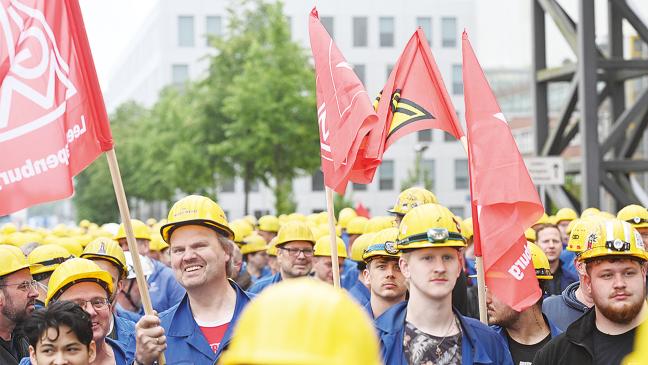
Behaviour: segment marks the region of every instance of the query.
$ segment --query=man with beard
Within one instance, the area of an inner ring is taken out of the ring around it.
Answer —
[[[276,248],[277,248],[277,258],[279,265],[279,272],[274,275],[263,278],[250,287],[249,292],[257,295],[267,287],[283,280],[306,276],[310,274],[312,268],[315,242],[312,232],[308,225],[304,222],[300,221],[291,221],[282,225],[278,232]]]
[[[518,312],[494,296],[491,291],[487,290],[486,300],[488,312],[488,322],[497,333],[507,342],[514,364],[530,365],[537,351],[546,345],[551,339],[562,332],[549,321],[542,313],[541,309],[543,300],[542,295],[537,302],[525,310]],[[528,248],[530,252],[535,272],[541,288],[545,287],[546,281],[552,279],[548,260],[542,250],[533,243],[528,243]]]
[[[12,246],[0,245],[0,256],[2,264],[0,268],[0,365],[17,365],[22,357],[29,356],[29,345],[26,339],[20,332],[20,326],[34,310],[38,293],[36,285],[29,270],[30,266],[26,258],[20,249]]]
[[[392,306],[406,300],[407,287],[405,279],[400,270],[399,263],[400,253],[391,254],[386,251],[385,245],[389,244],[394,245],[398,237],[398,228],[389,228],[378,232],[374,236],[373,243],[364,250],[363,259],[366,264],[366,268],[363,272],[363,276],[364,282],[370,287],[370,301],[364,306],[372,318],[377,318]]]
[[[570,325],[564,333],[554,339],[535,355],[534,365],[576,364],[580,365],[597,364],[618,364],[632,350],[636,329],[648,317],[648,306],[646,302],[646,263],[648,257],[639,233],[626,222],[618,220],[606,220],[601,223],[602,238],[581,254],[579,259],[585,263],[586,271],[583,286],[593,299],[594,307]]]
[[[168,223],[161,227],[161,235],[170,246],[171,266],[176,278],[185,290],[186,294],[180,303],[158,317],[154,315],[144,315],[136,325],[136,337],[137,345],[136,356],[137,364],[152,365],[164,350],[167,364],[190,363],[196,365],[211,365],[217,362],[222,352],[230,343],[231,335],[241,313],[250,300],[247,294],[234,282],[230,280],[234,232],[230,229],[225,214],[218,204],[204,196],[190,195],[175,203],[168,214]]]

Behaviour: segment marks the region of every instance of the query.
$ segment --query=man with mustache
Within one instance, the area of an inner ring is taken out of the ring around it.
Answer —
[[[31,314],[35,308],[36,300],[39,294],[34,280],[30,272],[30,265],[21,250],[15,247],[6,245],[0,245],[0,256],[2,264],[0,268],[0,363],[4,365],[17,365],[22,357],[29,356],[29,345],[26,339],[20,332],[20,326]]]
[[[576,364],[580,365],[597,364],[619,364],[624,357],[632,351],[636,329],[648,317],[648,306],[646,302],[646,263],[648,257],[639,233],[626,222],[614,219],[600,222],[602,237],[580,255],[579,259],[585,263],[586,273],[582,286],[591,296],[595,306],[570,325],[564,333],[554,339],[535,355],[533,365]]]
[[[363,259],[366,264],[366,268],[363,272],[363,279],[370,289],[370,301],[364,306],[373,318],[377,318],[394,305],[403,301],[406,299],[407,287],[405,279],[399,267],[400,253],[392,254],[388,253],[385,248],[386,244],[395,244],[398,237],[398,228],[388,228],[376,233],[372,243],[364,250]]]
[[[439,363],[448,364],[494,364],[505,365],[512,364],[511,357],[502,338],[486,325],[476,320],[461,315],[452,305],[452,291],[463,268],[463,254],[461,250],[465,247],[465,240],[461,233],[458,221],[449,209],[437,204],[424,204],[414,208],[405,215],[400,223],[398,241],[395,245],[390,243],[384,248],[390,253],[403,252],[398,264],[404,276],[409,282],[409,300],[395,305],[376,319],[376,326],[380,339],[383,362],[390,365]]]

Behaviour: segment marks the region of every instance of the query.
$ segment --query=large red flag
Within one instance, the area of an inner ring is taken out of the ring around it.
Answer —
[[[378,121],[377,117],[367,93],[359,79],[345,59],[319,20],[317,10],[313,8],[309,21],[310,40],[315,64],[318,114],[318,120],[320,135],[322,170],[324,174],[325,184],[340,194],[344,194],[351,170],[353,168],[356,156],[364,138]]]
[[[65,198],[73,194],[72,177],[79,173],[103,152],[112,148],[112,137],[85,30],[77,0],[50,1],[46,0],[20,1],[1,0],[0,15],[0,108],[0,205],[0,216],[40,203]]]
[[[381,160],[383,152],[397,140],[407,134],[426,129],[441,129],[460,139],[464,134],[452,103],[423,31],[419,28],[410,39],[394,67],[381,93],[377,110],[380,126],[371,131],[360,153],[364,157],[356,160],[357,171],[352,172],[351,179],[356,182],[369,183],[373,178],[375,171],[376,163],[373,169],[362,169],[366,165],[371,165],[373,159]]]
[[[517,147],[509,126],[501,111],[472,49],[466,33],[464,31],[462,44],[463,58],[463,76],[472,202],[473,206],[473,223],[475,227],[475,254],[483,257],[486,285],[498,298],[516,310],[520,311],[535,303],[541,295],[530,254],[528,250],[524,233],[543,213],[543,207]]]

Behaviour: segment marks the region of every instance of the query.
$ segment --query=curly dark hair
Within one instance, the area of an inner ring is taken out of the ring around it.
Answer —
[[[56,337],[50,340],[55,340],[59,337],[60,326],[67,326],[76,336],[79,341],[86,346],[89,346],[93,338],[93,334],[91,320],[89,314],[77,304],[69,301],[59,301],[51,304],[47,307],[35,311],[29,319],[27,319],[23,325],[23,330],[26,335],[31,346],[35,349],[40,339],[46,336],[47,330],[51,328],[56,331]]]

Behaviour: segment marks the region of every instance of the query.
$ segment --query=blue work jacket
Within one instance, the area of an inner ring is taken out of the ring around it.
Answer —
[[[282,281],[281,273],[277,273],[260,279],[249,288],[247,292],[254,294],[258,294],[266,288],[271,285]]]
[[[119,316],[113,313],[114,325],[114,329],[117,336],[118,337],[114,340],[119,343],[123,349],[125,353],[127,362],[129,363],[133,361],[135,353],[136,348],[135,329],[135,323],[132,321]]]
[[[160,313],[172,307],[180,302],[185,294],[185,290],[176,280],[172,270],[160,262],[156,260],[151,259],[154,267],[153,273],[148,277],[147,281],[153,309]]]
[[[358,277],[360,273],[356,262],[350,259],[346,259],[344,262],[344,267],[342,276],[341,281],[341,287],[345,289],[350,290],[358,281]]]
[[[145,313],[144,313],[143,309],[140,309],[140,311],[136,313],[136,312],[129,311],[124,309],[118,304],[117,303],[115,313],[117,316],[130,321],[137,323]]]
[[[212,349],[195,320],[190,307],[188,295],[185,296],[180,303],[160,315],[161,325],[164,329],[167,337],[167,349],[165,353],[167,365],[191,364],[196,365],[211,365],[215,363],[222,353],[229,345],[235,325],[244,308],[249,302],[251,297],[236,284],[232,281],[229,281],[230,285],[236,290],[236,302],[234,312],[232,318],[216,353]]]
[[[454,312],[460,322],[462,333],[462,365],[482,364],[513,365],[512,359],[504,340],[486,325],[474,319],[462,316],[455,308]],[[375,325],[379,336],[381,348],[381,355],[384,363],[391,365],[404,365],[408,364],[404,355],[403,346],[405,323],[408,302],[405,301],[395,305],[375,320]]]
[[[115,365],[130,365],[133,361],[132,359],[128,360],[126,354],[124,350],[119,343],[109,338],[105,338],[106,344],[110,345],[113,351],[115,358]],[[18,365],[32,365],[29,357],[23,357]]]
[[[366,305],[370,300],[370,291],[361,281],[356,281],[356,284],[352,288],[348,290],[349,294],[362,306]]]

